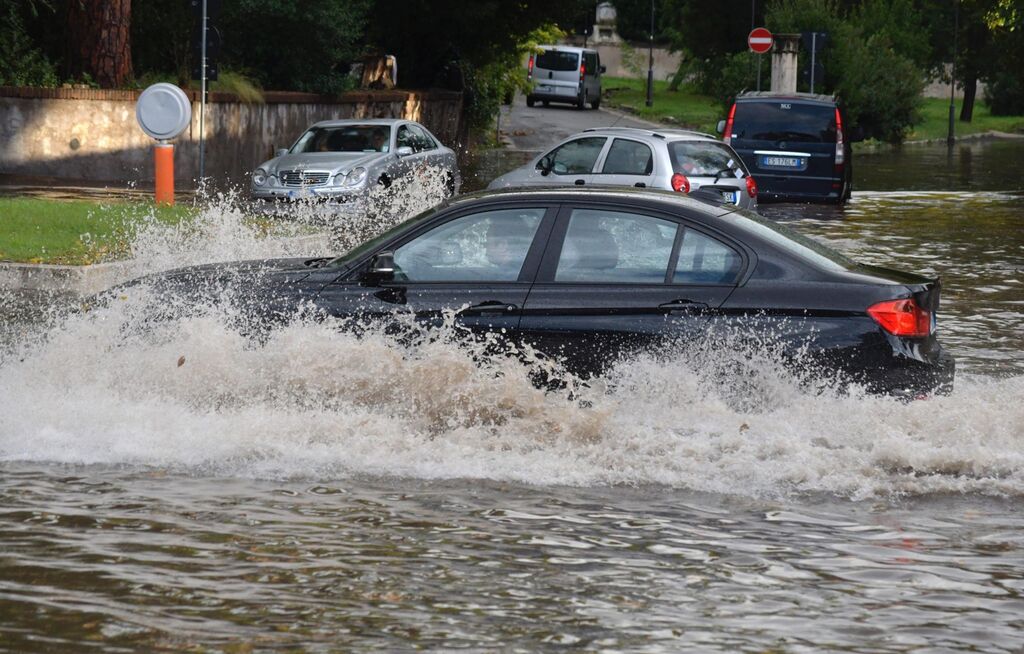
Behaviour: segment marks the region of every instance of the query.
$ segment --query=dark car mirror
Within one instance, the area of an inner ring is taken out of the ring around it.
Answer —
[[[396,149],[396,154],[400,157],[404,157],[413,154],[413,149],[409,146],[401,146]]]
[[[601,74],[605,74],[607,71],[607,69],[605,65],[601,65],[599,68]]]
[[[866,136],[864,128],[858,125],[853,127],[849,137],[851,142],[859,142],[865,140]]]
[[[723,134],[725,129],[725,120],[719,120],[716,126],[716,132],[719,134]]]
[[[369,269],[364,277],[364,281],[375,284],[394,280],[395,271],[394,254],[392,251],[383,251],[376,254],[371,261]]]
[[[275,151],[275,156],[278,157],[288,154],[288,149],[284,148],[280,148]]]

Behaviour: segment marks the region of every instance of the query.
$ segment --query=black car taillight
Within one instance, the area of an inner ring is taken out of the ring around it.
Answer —
[[[930,334],[931,320],[930,312],[920,307],[914,298],[884,301],[877,303],[867,309],[867,313],[886,331],[896,336],[916,338],[926,337]]]

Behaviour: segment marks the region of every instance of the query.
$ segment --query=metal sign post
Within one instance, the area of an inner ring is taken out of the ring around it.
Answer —
[[[761,81],[761,65],[763,54],[769,51],[772,47],[774,40],[772,33],[768,30],[764,28],[755,28],[748,34],[748,46],[751,51],[758,55],[757,74],[757,90],[760,91]]]

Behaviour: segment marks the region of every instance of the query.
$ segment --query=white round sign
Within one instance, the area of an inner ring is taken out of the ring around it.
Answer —
[[[169,83],[157,83],[145,89],[140,96],[136,105],[136,116],[142,130],[154,139],[164,140],[176,138],[188,127],[191,121],[191,104],[186,94],[178,87]]]

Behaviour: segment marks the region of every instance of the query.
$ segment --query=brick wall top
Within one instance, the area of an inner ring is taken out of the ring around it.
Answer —
[[[269,91],[262,93],[266,104],[345,104],[367,102],[404,102],[411,99],[460,101],[461,96],[460,92],[433,89],[424,91],[397,90],[364,90],[347,92],[336,96],[297,92]],[[141,94],[142,90],[116,90],[60,87],[54,88],[0,86],[0,97],[42,99],[62,99],[108,101],[136,101]],[[208,96],[211,103],[236,103],[241,101],[236,94],[222,92],[209,92]],[[185,90],[186,95],[194,102],[198,101],[200,93],[195,90]]]

